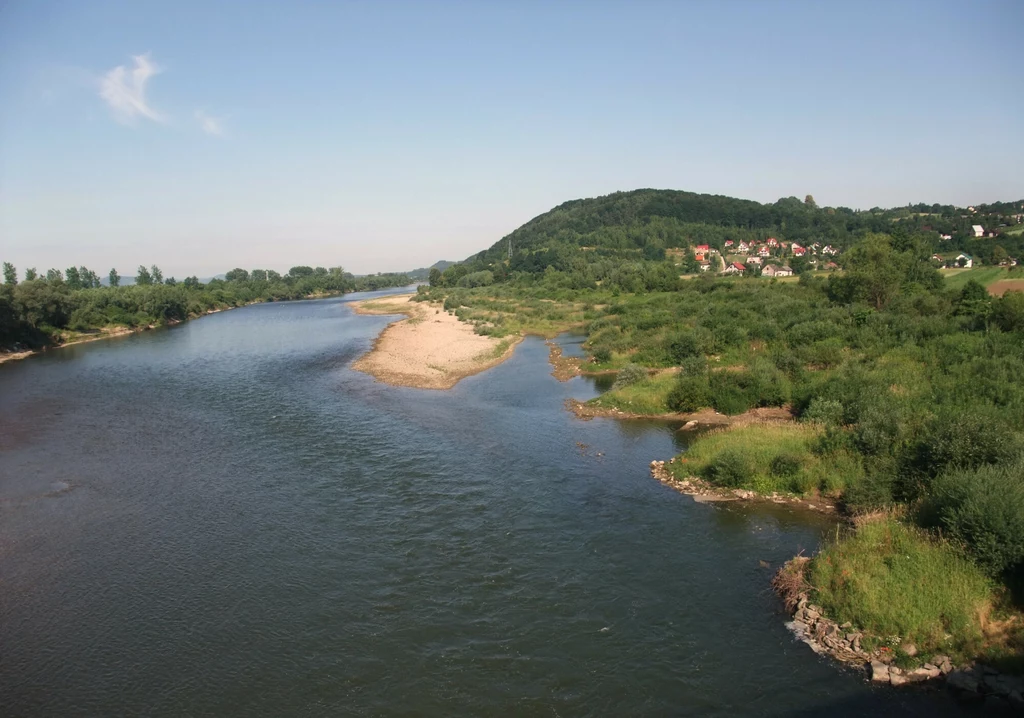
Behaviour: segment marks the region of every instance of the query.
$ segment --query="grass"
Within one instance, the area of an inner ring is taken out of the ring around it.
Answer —
[[[632,385],[618,389],[608,391],[586,403],[592,406],[608,409],[617,409],[624,412],[654,416],[668,413],[666,398],[676,381],[676,374],[672,372],[664,372]]]
[[[862,524],[856,532],[830,543],[812,560],[808,575],[815,601],[823,607],[829,617],[841,623],[849,621],[858,628],[878,637],[894,651],[904,642],[914,643],[923,659],[935,654],[949,654],[955,661],[973,658],[986,650],[985,623],[998,599],[995,587],[979,568],[948,543],[935,540],[923,531],[907,526],[892,518]]]
[[[1001,279],[1010,278],[1009,268],[1003,267],[985,266],[968,269],[946,269],[940,270],[945,278],[947,287],[953,289],[961,289],[968,281],[972,279],[978,282],[983,286],[987,286]]]
[[[847,486],[861,479],[863,471],[860,462],[850,454],[841,451],[820,456],[813,450],[824,429],[818,424],[802,422],[772,424],[760,423],[715,430],[701,435],[669,466],[678,479],[696,475],[714,484],[729,488],[751,489],[763,494],[784,493],[804,495],[818,493],[836,498]]]

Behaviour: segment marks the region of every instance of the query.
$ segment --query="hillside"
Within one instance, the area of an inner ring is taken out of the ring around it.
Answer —
[[[770,204],[724,196],[672,190],[640,189],[593,198],[568,201],[533,219],[470,259],[490,263],[508,256],[510,243],[514,254],[541,250],[580,249],[618,254],[633,253],[654,259],[664,255],[662,250],[704,243],[720,249],[726,240],[763,240],[770,236],[798,242],[818,241],[847,247],[860,232],[891,232],[896,222],[907,230],[949,234],[955,239],[973,238],[972,225],[983,224],[993,233],[1013,242],[1007,233],[1017,228],[1024,201],[980,206],[966,210],[947,205],[917,205],[899,208],[858,211],[843,207],[818,207],[810,195],[803,200],[791,196]]]

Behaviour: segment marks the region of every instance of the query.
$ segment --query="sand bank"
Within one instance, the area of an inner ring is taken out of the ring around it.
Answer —
[[[476,334],[472,326],[447,313],[439,304],[412,301],[413,295],[398,295],[351,303],[355,313],[383,315],[405,314],[407,318],[391,323],[380,335],[369,352],[354,363],[353,368],[371,375],[380,381],[394,385],[430,389],[449,389],[464,377],[478,373],[498,364],[511,356],[521,337],[493,338]]]

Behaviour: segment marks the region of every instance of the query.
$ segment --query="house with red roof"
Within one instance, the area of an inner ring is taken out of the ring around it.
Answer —
[[[771,252],[770,248],[766,245],[759,248],[758,251],[758,256],[762,258],[766,258],[770,256]]]
[[[766,241],[767,246],[774,248],[779,247],[779,243],[777,239],[773,237],[769,237]]]
[[[794,242],[791,246],[791,250],[794,256],[803,256],[807,253],[807,249]]]
[[[746,271],[746,267],[741,263],[737,262],[733,262],[726,267],[722,273],[723,274],[740,274]]]

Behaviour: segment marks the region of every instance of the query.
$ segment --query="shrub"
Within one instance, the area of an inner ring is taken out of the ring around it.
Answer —
[[[994,575],[1005,575],[1019,582],[1024,580],[1024,458],[1019,458],[1013,462],[999,466],[984,466],[974,469],[953,470],[943,474],[935,481],[933,497],[929,500],[927,511],[933,515],[947,535],[962,542],[984,568]]]
[[[668,396],[666,403],[670,411],[685,413],[697,411],[710,405],[710,393],[707,375],[693,375],[681,374]]]
[[[836,426],[842,423],[844,408],[841,402],[831,399],[827,399],[820,397],[815,397],[810,403],[802,416],[804,420],[823,424],[829,426]]]
[[[617,374],[612,390],[624,388],[638,383],[648,377],[648,373],[645,368],[636,364],[630,363],[623,367]]]
[[[727,449],[719,453],[705,468],[703,478],[717,485],[730,488],[737,488],[750,482],[754,476],[754,471],[747,459],[742,453],[731,449]]]
[[[775,477],[784,478],[790,478],[796,476],[801,470],[803,463],[802,457],[798,454],[787,452],[778,455],[772,459],[769,469],[771,475]]]
[[[594,362],[601,364],[607,363],[611,361],[612,355],[611,350],[606,347],[602,346],[595,349],[594,348],[593,355]]]

